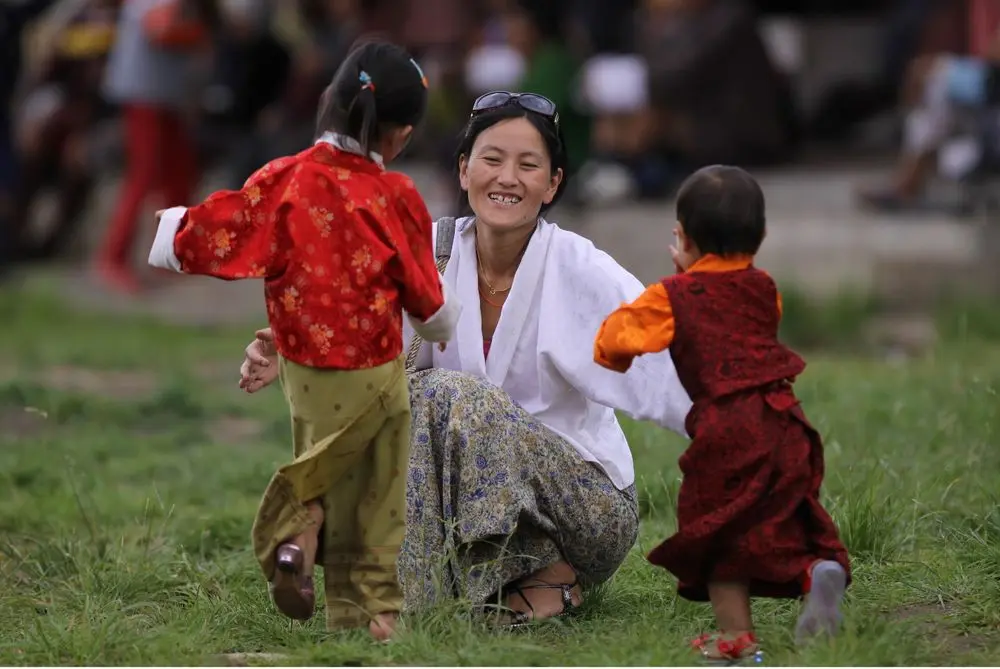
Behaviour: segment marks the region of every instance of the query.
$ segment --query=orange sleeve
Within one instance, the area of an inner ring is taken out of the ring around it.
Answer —
[[[445,300],[435,259],[433,246],[432,219],[424,201],[411,180],[403,174],[387,172],[384,178],[390,186],[404,235],[403,244],[397,244],[397,256],[387,269],[389,274],[399,286],[401,304],[407,312],[421,321],[426,321],[443,307]]]
[[[783,317],[783,303],[782,298],[780,292],[777,292],[777,308],[779,316],[779,320]]]
[[[597,364],[615,371],[626,372],[637,355],[659,352],[668,348],[672,342],[675,331],[674,317],[666,288],[660,282],[650,286],[632,303],[624,304],[608,316],[599,328],[594,347],[594,359]]]

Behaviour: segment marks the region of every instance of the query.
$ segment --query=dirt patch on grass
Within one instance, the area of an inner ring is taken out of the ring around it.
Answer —
[[[288,656],[282,654],[272,653],[240,653],[227,653],[216,657],[215,660],[224,666],[239,667],[263,666],[274,665],[286,661]]]
[[[5,437],[20,440],[37,436],[44,432],[48,426],[48,419],[44,412],[31,408],[7,406],[0,406],[0,433]]]
[[[65,365],[59,365],[46,368],[35,374],[35,381],[56,391],[89,394],[113,400],[142,400],[154,396],[159,386],[154,372],[138,370],[105,370]]]
[[[956,658],[984,650],[993,643],[993,637],[984,630],[982,634],[971,633],[958,629],[949,619],[954,617],[956,613],[953,607],[946,604],[906,604],[895,610],[892,615],[893,620],[911,623],[915,632],[921,636],[931,640],[940,646],[936,654],[949,664],[953,663]]]
[[[205,431],[213,442],[220,444],[236,445],[252,439],[258,438],[264,430],[264,425],[256,420],[231,416],[227,416],[211,421]]]

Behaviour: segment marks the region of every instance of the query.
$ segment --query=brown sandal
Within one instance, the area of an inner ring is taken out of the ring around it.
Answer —
[[[508,594],[517,594],[527,605],[530,611],[519,611],[510,613],[508,619],[501,624],[501,628],[511,630],[522,629],[535,622],[535,611],[530,601],[525,595],[523,591],[533,589],[561,589],[562,604],[564,608],[558,613],[540,620],[563,617],[572,613],[579,606],[573,603],[572,591],[579,583],[578,578],[571,583],[554,584],[540,583],[522,586],[516,583],[509,584],[505,589]]]
[[[270,593],[275,606],[287,617],[297,620],[309,620],[315,613],[315,592],[312,575],[304,575],[304,552],[299,546],[287,542],[276,549],[276,566],[273,580],[270,585]]]

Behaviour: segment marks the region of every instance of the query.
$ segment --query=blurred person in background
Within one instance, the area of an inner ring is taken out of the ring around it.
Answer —
[[[308,147],[315,138],[315,116],[316,102],[355,42],[365,33],[368,22],[360,0],[298,0],[274,4],[275,36],[290,50],[290,65],[278,97],[261,112],[255,134],[245,140],[249,146],[248,153],[242,157],[243,166],[260,165],[280,156],[294,154]]]
[[[526,69],[519,83],[519,90],[540,94],[552,100],[560,111],[560,125],[570,160],[568,164],[568,174],[573,176],[588,157],[590,148],[590,118],[580,111],[577,94],[581,63],[568,46],[568,34],[564,27],[567,10],[566,3],[556,2],[539,3],[532,0],[519,0],[507,17],[507,33],[511,46],[525,59]]]
[[[64,249],[80,221],[93,188],[95,169],[91,133],[97,123],[110,117],[113,109],[101,97],[100,84],[107,56],[114,41],[119,0],[77,0],[60,4],[61,16],[51,17],[54,24],[45,26],[42,60],[23,84],[26,90],[19,114],[17,145],[21,175],[13,210],[14,231],[19,257],[24,261],[49,259]],[[32,210],[43,188],[50,184],[57,188],[57,210],[49,232],[40,239],[35,239],[31,233]]]
[[[283,92],[291,67],[291,54],[271,29],[271,6],[267,0],[221,0],[222,29],[215,45],[212,77],[201,98],[200,148],[207,156],[222,155],[225,175],[223,188],[240,189],[248,177],[268,159],[262,159],[252,138],[258,133],[265,110],[278,101]]]
[[[431,197],[432,201],[454,203],[458,196],[453,176],[452,156],[457,136],[465,121],[473,96],[466,85],[467,59],[486,36],[485,28],[493,33],[492,38],[502,40],[502,13],[509,0],[402,0],[396,2],[382,0],[379,12],[379,25],[397,37],[419,61],[431,83],[427,118],[408,150],[408,155],[431,159],[435,174],[435,191]],[[489,67],[495,68],[497,64],[491,62]]]
[[[191,201],[198,182],[199,169],[193,131],[187,119],[196,102],[193,69],[201,52],[210,44],[210,31],[218,26],[218,9],[213,0],[125,0],[120,13],[117,37],[105,72],[104,93],[111,102],[120,105],[123,119],[126,156],[125,174],[114,213],[97,259],[98,274],[109,288],[130,293],[140,291],[141,285],[132,267],[131,258],[144,203],[154,192],[170,203]]]
[[[848,137],[854,128],[876,115],[893,108],[897,104],[899,83],[903,78],[911,60],[917,55],[928,23],[939,9],[952,0],[896,0],[888,15],[882,42],[882,61],[875,75],[870,78],[847,80],[836,83],[825,93],[808,123],[810,138],[827,141],[840,141]]]
[[[16,191],[18,171],[13,135],[13,116],[11,112],[17,82],[20,78],[23,61],[22,37],[28,24],[48,9],[54,0],[24,0],[0,3],[0,273],[18,259],[16,246],[17,238],[12,221],[13,195]]]
[[[775,163],[789,158],[793,137],[789,87],[773,65],[758,32],[755,9],[745,0],[643,0],[635,17],[636,58],[618,57],[615,62],[598,60],[590,62],[585,80],[586,95],[598,111],[594,136],[594,151],[608,162],[623,164],[631,172],[638,195],[648,197],[668,196],[679,181],[696,167],[716,163],[759,165]],[[600,170],[587,170],[592,185],[584,190],[602,193]],[[640,88],[642,80],[648,82],[646,91]]]
[[[990,108],[1000,108],[1000,0],[969,0],[967,20],[968,55],[937,54],[916,58],[910,63],[903,86],[903,102],[907,109],[901,155],[888,185],[873,188],[859,187],[857,195],[861,206],[881,211],[899,211],[919,206],[928,182],[938,166],[939,152],[947,141],[962,127],[971,128],[974,136],[983,112]],[[971,154],[977,153],[981,147],[971,146]]]

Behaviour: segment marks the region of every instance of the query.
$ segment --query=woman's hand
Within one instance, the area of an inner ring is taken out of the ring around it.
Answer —
[[[277,353],[274,343],[274,337],[271,328],[266,328],[255,332],[255,339],[245,348],[245,358],[241,368],[240,388],[251,394],[256,392],[271,384],[278,377]]]

